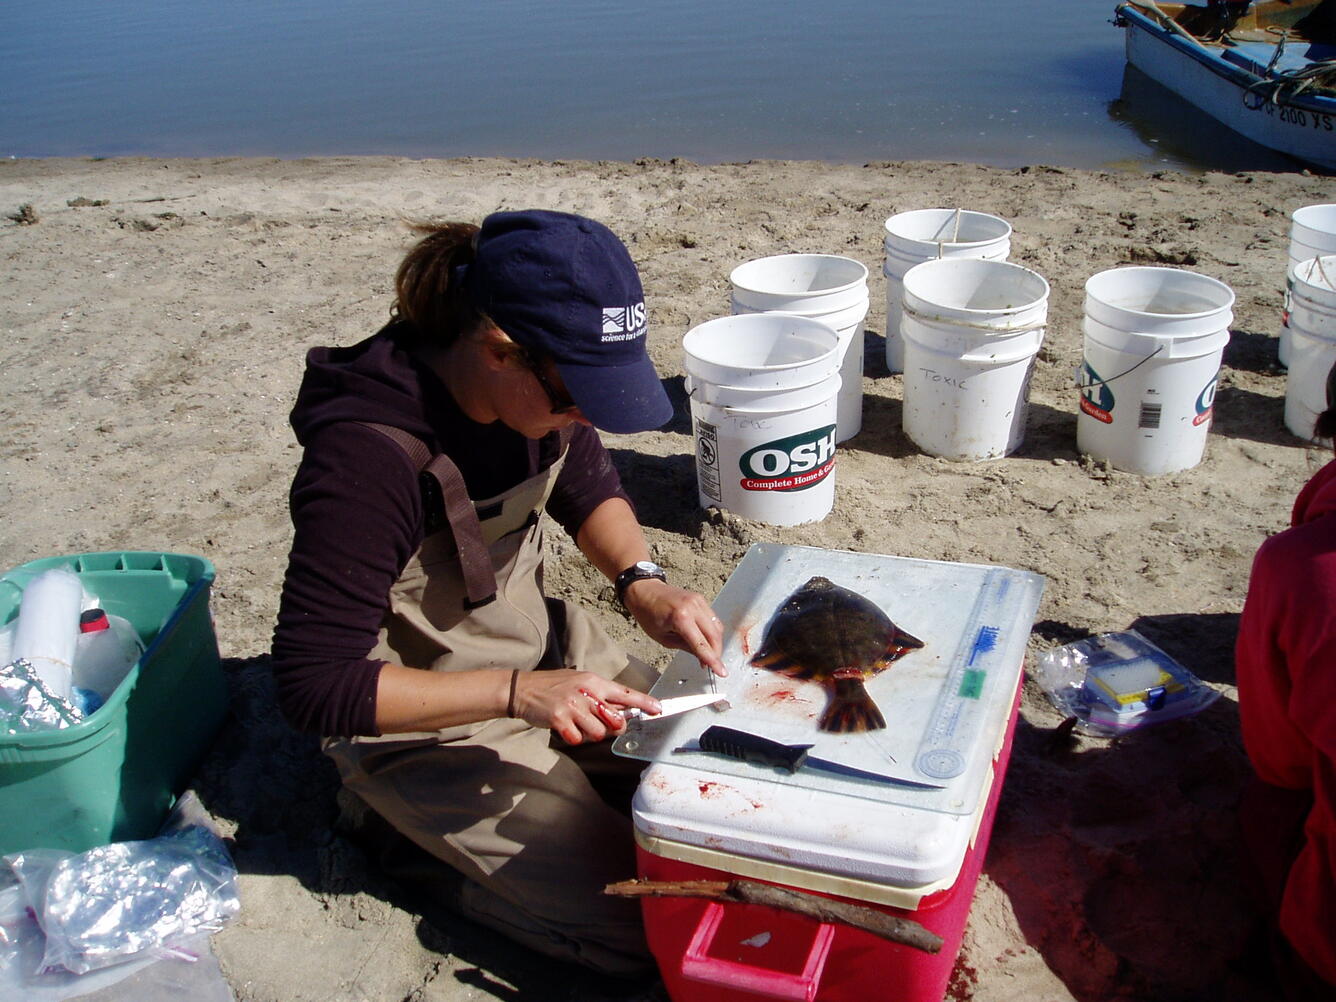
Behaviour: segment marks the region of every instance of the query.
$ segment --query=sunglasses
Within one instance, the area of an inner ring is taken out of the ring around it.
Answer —
[[[545,363],[535,357],[531,353],[525,352],[525,363],[536,379],[551,403],[551,414],[557,416],[571,414],[578,409],[573,399],[564,391],[559,392],[545,372]]]

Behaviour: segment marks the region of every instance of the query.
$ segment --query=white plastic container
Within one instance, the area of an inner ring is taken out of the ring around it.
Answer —
[[[1301,264],[1315,257],[1336,254],[1336,203],[1308,205],[1295,210],[1292,217],[1286,276],[1285,299],[1278,349],[1278,357],[1281,364],[1286,366],[1290,364],[1291,339],[1290,318],[1292,291],[1296,271]]]
[[[783,254],[753,260],[736,267],[730,274],[734,302],[757,312],[782,311],[809,315],[839,311],[859,303],[867,294],[868,268],[852,258],[826,254]]]
[[[717,506],[763,523],[793,525],[823,519],[833,508],[836,414],[839,380],[839,338],[827,324],[811,319],[777,312],[723,317],[703,323],[688,332],[683,341],[695,441],[699,500],[702,507]]]
[[[73,684],[77,687],[93,691],[105,702],[125,678],[144,651],[144,647],[133,624],[121,617],[104,613],[99,617],[84,616],[82,630],[77,643],[73,663]]]
[[[862,302],[830,314],[804,314],[783,311],[818,320],[834,330],[840,341],[840,376],[841,382],[837,399],[837,443],[845,441],[857,434],[862,426],[863,335],[865,319],[870,307],[866,295]],[[759,312],[741,304],[735,299],[732,303],[733,313],[737,315]]]
[[[954,460],[979,460],[1004,456],[1018,447],[1024,439],[1030,377],[1044,335],[1049,285],[1039,274],[1009,262],[947,257],[911,267],[904,277],[902,331],[905,344],[904,429],[909,438],[926,453]]]
[[[1312,259],[1299,265],[1295,273],[1290,296],[1289,325],[1292,363],[1287,374],[1284,419],[1287,429],[1300,438],[1312,441],[1316,417],[1326,409],[1326,379],[1336,359],[1336,255]]]
[[[1012,228],[1006,220],[985,213],[959,209],[938,208],[913,210],[891,216],[885,223],[883,276],[886,280],[886,362],[889,372],[902,372],[904,368],[904,350],[900,327],[903,276],[914,266],[928,260],[959,257],[992,260],[1006,260],[1009,254]]]
[[[818,254],[789,254],[757,259],[736,267],[729,276],[732,285],[731,308],[734,315],[765,312],[784,312],[824,322],[840,337],[840,373],[842,381],[837,406],[837,442],[847,441],[862,429],[863,329],[869,308],[868,269],[860,262],[846,257]]]
[[[79,636],[79,619],[84,596],[78,574],[66,567],[56,567],[42,572],[25,587],[19,609],[11,655],[13,659],[27,659],[52,694],[66,700],[71,698],[72,666]]]
[[[1083,365],[1081,370],[1077,441],[1080,451],[1128,472],[1154,476],[1197,466],[1204,454],[1223,349],[1228,342],[1234,295],[1226,283],[1178,268],[1128,267],[1097,273],[1086,282]]]

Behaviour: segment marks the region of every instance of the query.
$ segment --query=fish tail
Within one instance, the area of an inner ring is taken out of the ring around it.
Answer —
[[[835,681],[832,697],[819,723],[820,730],[836,733],[856,733],[886,728],[886,722],[881,712],[869,695],[861,679],[841,679]]]

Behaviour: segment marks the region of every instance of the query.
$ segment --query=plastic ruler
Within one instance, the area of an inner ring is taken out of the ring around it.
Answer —
[[[1012,685],[1021,654],[1014,651],[1013,625],[1014,613],[1007,604],[1007,597],[1015,579],[1012,573],[995,568],[987,574],[976,598],[915,758],[915,767],[925,775],[944,780],[953,778],[964,772],[969,764],[968,755],[974,737],[983,726],[989,703],[984,697],[995,685]],[[1005,636],[1013,642],[998,644]]]

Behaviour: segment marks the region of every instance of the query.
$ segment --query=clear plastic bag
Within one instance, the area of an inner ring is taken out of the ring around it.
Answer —
[[[1082,733],[1103,737],[1114,737],[1141,727],[1197,713],[1220,697],[1218,693],[1135,630],[1095,636],[1050,650],[1038,659],[1033,675],[1055,706],[1066,716],[1077,720],[1076,729]]]
[[[219,931],[239,910],[236,870],[221,840],[206,825],[189,824],[150,840],[108,844],[77,854],[56,850],[36,850],[4,856],[46,940],[38,973],[62,970],[82,974],[141,956],[173,956],[185,941],[198,934]]]

